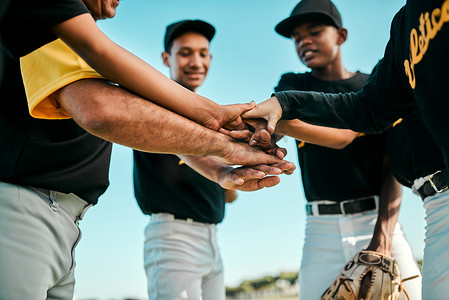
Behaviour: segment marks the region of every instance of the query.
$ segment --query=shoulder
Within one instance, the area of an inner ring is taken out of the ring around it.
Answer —
[[[300,90],[304,89],[305,85],[305,83],[310,76],[310,73],[297,73],[289,72],[291,73],[286,73],[282,75],[279,81],[278,85],[275,89],[276,91],[291,90]]]
[[[367,81],[370,76],[370,74],[361,72],[360,71],[356,71],[354,77],[356,79],[362,81]]]
[[[304,80],[310,77],[310,72],[302,73],[298,73],[288,72],[290,73],[285,73],[282,75],[281,76],[280,82],[283,81],[289,81]]]

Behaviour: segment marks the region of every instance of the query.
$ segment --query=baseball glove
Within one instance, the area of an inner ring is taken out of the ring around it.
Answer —
[[[336,279],[332,284],[324,293],[321,298],[323,300],[355,300],[362,299],[367,300],[371,299],[376,300],[398,300],[403,290],[407,298],[409,297],[403,288],[401,277],[397,262],[393,259],[387,257],[377,252],[371,251],[362,251],[358,253],[345,265]]]

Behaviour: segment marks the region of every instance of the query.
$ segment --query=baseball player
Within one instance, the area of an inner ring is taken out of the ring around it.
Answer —
[[[144,252],[145,268],[148,280],[148,299],[204,299],[216,300],[225,299],[225,293],[222,261],[216,235],[216,225],[224,219],[225,203],[234,201],[237,196],[235,190],[225,190],[219,185],[202,176],[184,163],[177,155],[155,154],[134,151],[134,178],[135,196],[142,211],[152,216],[145,230],[145,239]],[[207,75],[211,59],[209,44],[215,33],[215,28],[210,24],[201,20],[183,20],[167,26],[164,41],[163,63],[170,69],[170,78],[194,92],[201,86]]]
[[[383,57],[375,68],[369,80],[360,92],[349,94],[322,94],[307,92],[280,92],[246,115],[246,117],[262,117],[268,120],[267,128],[272,133],[278,118],[289,119],[296,118],[319,125],[346,128],[362,132],[379,132],[389,127],[399,118],[407,115],[418,109],[428,130],[441,150],[446,165],[449,160],[449,123],[446,118],[449,105],[447,100],[446,86],[449,81],[449,75],[445,70],[449,69],[449,0],[436,0],[426,1],[408,0],[404,7],[394,17],[391,27],[391,35]],[[449,239],[443,238],[449,234],[448,218],[436,216],[447,215],[449,208],[449,192],[445,187],[449,181],[448,171],[440,170],[437,174],[432,173],[419,178],[419,181],[431,187],[435,194],[423,200],[427,218],[426,234],[423,264],[423,299],[445,299],[449,291],[449,260],[444,256],[449,246]],[[433,181],[436,175],[438,179],[437,184]]]
[[[389,173],[386,155],[386,134],[372,135],[359,135],[352,131],[344,131],[311,125],[298,120],[279,122],[275,131],[297,138],[298,156],[305,195],[308,202],[306,206],[307,213],[306,230],[302,261],[299,273],[300,299],[318,299],[331,284],[342,268],[357,252],[366,249],[382,253],[395,258],[404,277],[420,274],[410,246],[397,220],[399,207],[401,200],[401,187]],[[277,33],[294,41],[299,59],[311,72],[294,74],[288,73],[282,75],[275,92],[290,90],[329,92],[352,92],[360,90],[369,75],[358,72],[350,72],[343,65],[341,55],[341,45],[346,41],[347,31],[342,25],[341,17],[337,9],[330,0],[302,0],[293,10],[290,16],[276,26]],[[421,284],[418,280],[404,284],[411,299],[421,299]],[[378,213],[381,215],[377,225],[382,227],[383,234],[372,239]],[[379,209],[379,204],[391,203],[389,208],[396,212],[388,218],[389,212],[385,209]],[[317,143],[324,146],[315,145],[309,142]]]

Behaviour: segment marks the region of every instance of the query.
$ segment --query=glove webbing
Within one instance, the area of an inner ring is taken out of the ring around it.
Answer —
[[[399,288],[399,292],[403,291],[406,296],[408,300],[410,300],[409,296],[404,287],[403,288],[403,283],[405,282],[419,277],[421,275],[415,275],[410,277],[409,277],[402,280],[401,281]]]

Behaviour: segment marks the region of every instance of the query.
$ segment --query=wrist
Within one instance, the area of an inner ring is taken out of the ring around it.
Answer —
[[[216,131],[221,127],[218,121],[217,114],[220,110],[220,105],[202,96],[203,100],[197,107],[192,106],[192,112],[195,116],[195,120],[202,125],[208,128]]]
[[[231,138],[224,134],[216,132],[213,132],[213,135],[211,139],[209,139],[208,143],[210,146],[208,149],[208,153],[203,154],[205,155],[209,155],[214,156],[221,158],[227,156],[230,151],[230,143],[232,142],[232,138]]]

